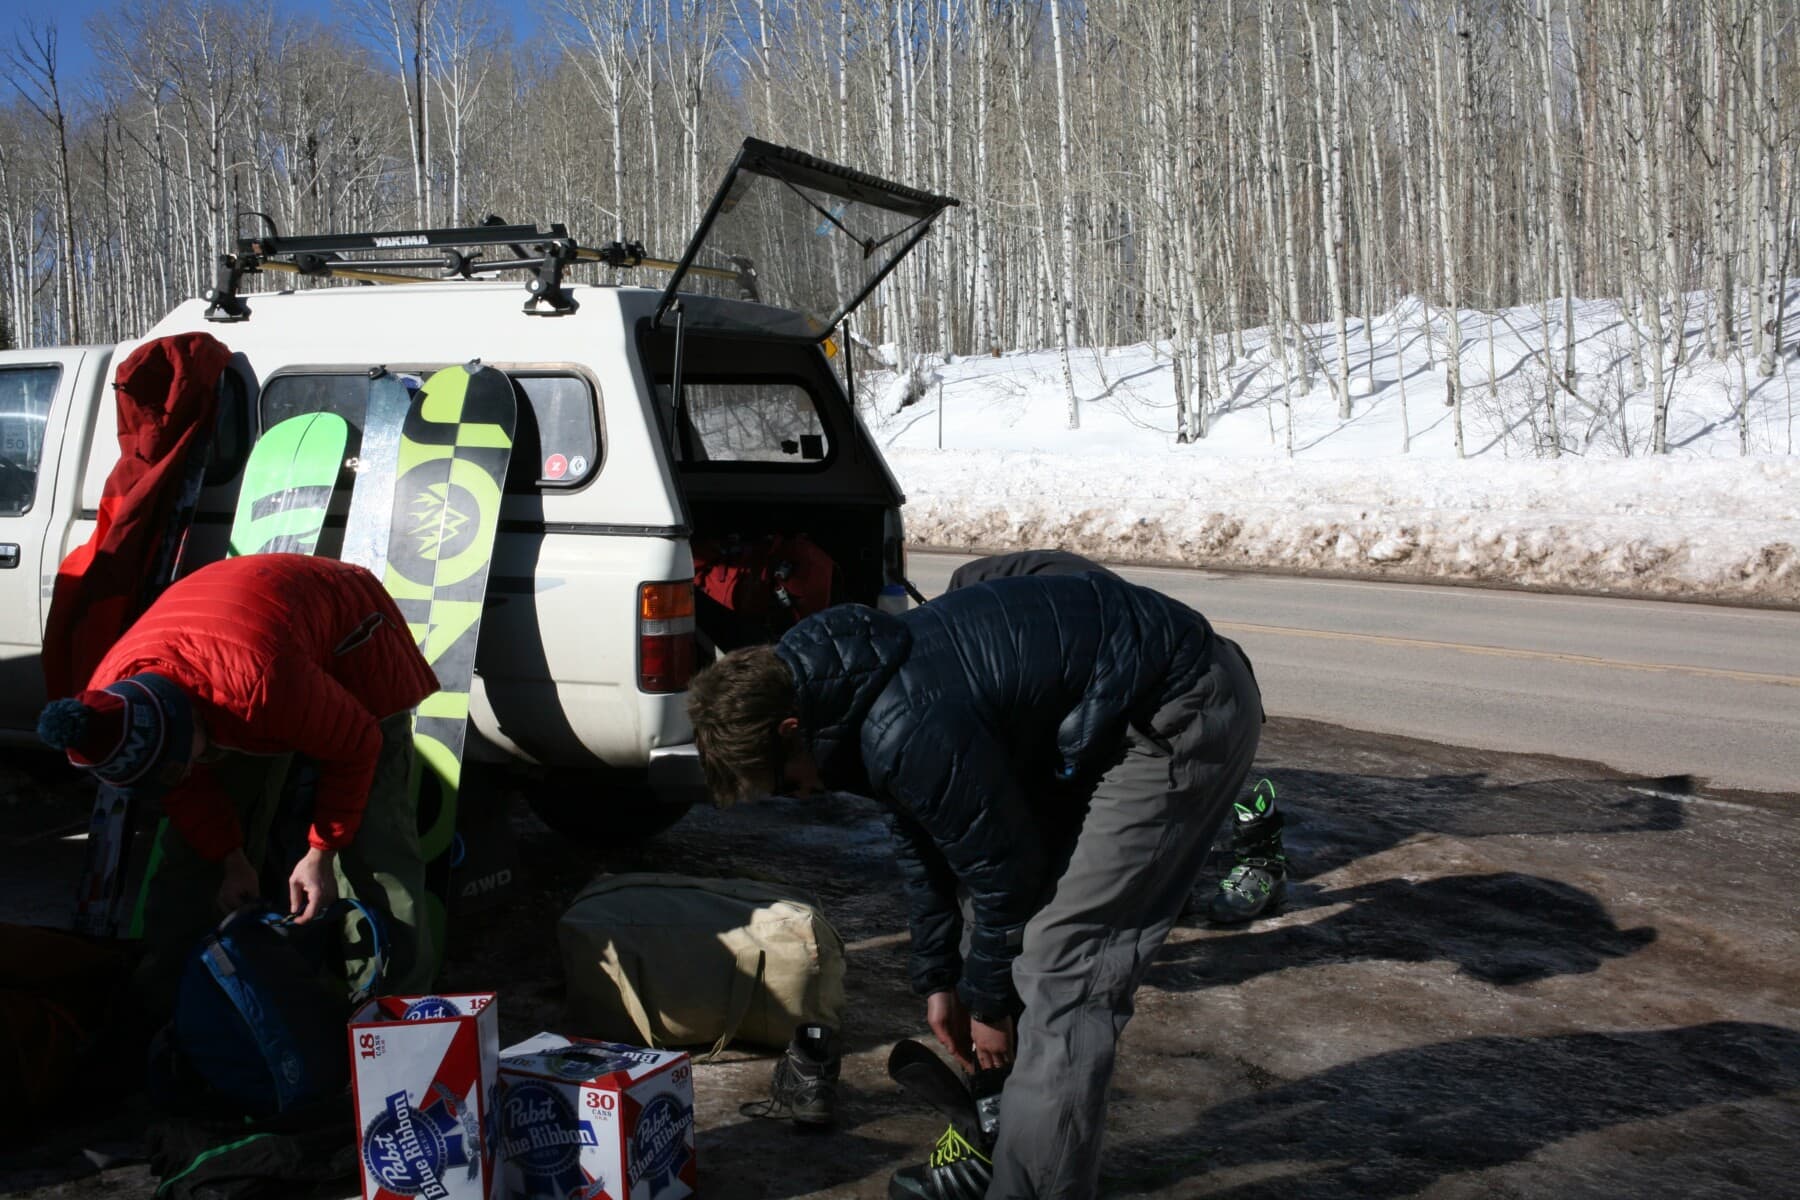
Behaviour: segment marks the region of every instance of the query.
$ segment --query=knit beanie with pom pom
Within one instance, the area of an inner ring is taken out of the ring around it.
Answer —
[[[105,687],[51,702],[39,716],[38,737],[49,747],[65,751],[71,764],[91,770],[104,782],[120,788],[153,786],[160,767],[173,763],[186,765],[191,756],[194,730],[191,702],[185,692],[165,677],[152,673],[140,673]]]

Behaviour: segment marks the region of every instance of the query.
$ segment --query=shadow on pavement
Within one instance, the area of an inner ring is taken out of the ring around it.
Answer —
[[[881,1176],[910,1151],[921,1160],[930,1147],[889,1141],[843,1130],[825,1134],[803,1131],[786,1122],[753,1121],[699,1131],[697,1150],[704,1175],[703,1193],[707,1200],[780,1200],[794,1196],[864,1194],[869,1178]],[[780,1147],[790,1168],[777,1174],[764,1170],[752,1173],[734,1173],[729,1164],[749,1162],[767,1164],[775,1147]]]
[[[1395,879],[1310,894],[1308,908],[1346,904],[1348,908],[1308,923],[1255,928],[1228,938],[1209,938],[1165,946],[1147,976],[1147,983],[1170,991],[1236,985],[1268,972],[1347,961],[1456,962],[1464,973],[1492,985],[1522,984],[1558,975],[1591,973],[1609,959],[1630,954],[1655,941],[1654,928],[1620,929],[1597,899],[1582,890],[1554,880],[1518,873],[1445,877],[1418,883]]]
[[[1502,835],[1573,836],[1676,831],[1685,825],[1680,797],[1694,792],[1693,780],[1687,776],[1619,779],[1568,778],[1509,784],[1491,783],[1484,771],[1412,778],[1275,768],[1267,771],[1289,816],[1286,836],[1292,877],[1304,880],[1392,848],[1416,834],[1431,833],[1467,838]]]
[[[1563,1139],[1617,1125],[1665,1117],[1707,1105],[1773,1096],[1800,1086],[1800,1032],[1764,1024],[1721,1022],[1663,1031],[1523,1037],[1481,1037],[1379,1055],[1217,1106],[1201,1115],[1189,1133],[1151,1143],[1128,1141],[1110,1148],[1108,1160],[1128,1169],[1108,1176],[1105,1195],[1159,1189],[1238,1200],[1408,1196],[1447,1176],[1512,1163]]]

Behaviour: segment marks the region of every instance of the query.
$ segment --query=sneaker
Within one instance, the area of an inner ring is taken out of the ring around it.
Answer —
[[[835,1095],[841,1062],[834,1031],[822,1025],[799,1026],[788,1048],[775,1065],[769,1098],[740,1105],[740,1113],[747,1117],[792,1120],[799,1125],[820,1127],[832,1124],[835,1119]]]
[[[1213,923],[1222,924],[1244,923],[1278,910],[1285,899],[1287,887],[1285,865],[1277,860],[1256,859],[1240,861],[1221,882],[1209,905],[1208,916]]]
[[[890,1178],[888,1193],[890,1200],[982,1200],[992,1180],[992,1160],[965,1138],[954,1126],[949,1126],[938,1141],[927,1164],[901,1169]]]

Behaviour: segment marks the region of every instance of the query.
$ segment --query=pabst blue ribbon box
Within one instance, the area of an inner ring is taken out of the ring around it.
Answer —
[[[697,1176],[691,1063],[688,1054],[544,1034],[505,1049],[499,1066],[500,1170],[506,1200],[681,1200],[696,1194]]]
[[[494,1152],[497,1129],[498,1016],[493,992],[419,997],[379,997],[352,1016],[349,1034],[364,1200],[396,1200],[416,1196],[430,1200],[495,1200],[500,1194]]]

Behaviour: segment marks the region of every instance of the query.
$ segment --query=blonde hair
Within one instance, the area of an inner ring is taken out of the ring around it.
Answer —
[[[695,675],[689,685],[687,708],[708,790],[719,807],[773,790],[782,776],[785,757],[778,728],[781,720],[797,714],[793,672],[767,644],[732,650]]]

